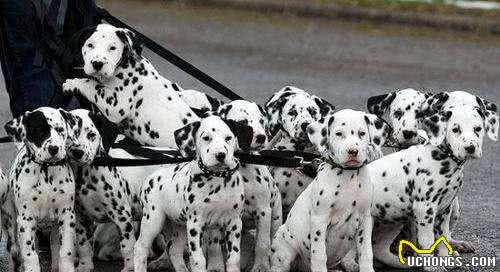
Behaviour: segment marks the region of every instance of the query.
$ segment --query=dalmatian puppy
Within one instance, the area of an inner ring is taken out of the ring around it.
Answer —
[[[82,50],[82,54],[84,62],[84,71],[89,78],[67,79],[63,85],[63,92],[81,95],[95,105],[108,119],[122,128],[127,136],[144,145],[175,148],[174,130],[199,119],[184,101],[178,96],[181,89],[178,85],[162,77],[149,61],[140,55],[140,45],[131,31],[106,24],[101,24],[89,33],[89,38],[81,37],[85,40]]]
[[[272,143],[273,149],[282,150],[316,152],[315,147],[311,144],[307,138],[306,129],[308,125],[320,119],[333,111],[335,107],[326,101],[305,91],[294,87],[290,86],[282,89],[274,94],[267,102],[265,106],[266,113],[269,123],[270,142]],[[315,173],[309,173],[296,169],[271,167],[271,172],[274,177],[282,196],[283,213],[285,216],[297,198],[313,179]]]
[[[282,212],[281,197],[277,186],[267,166],[250,164],[242,164],[239,171],[243,180],[245,200],[243,216],[244,225],[251,227],[253,221],[255,226],[257,235],[255,245],[253,267],[250,271],[269,271],[270,265],[270,253],[271,239],[279,227],[282,223]],[[243,100],[237,100],[221,105],[216,114],[222,118],[227,120],[231,120],[245,124],[252,128],[253,134],[250,150],[255,153],[267,147],[268,143],[267,136],[267,123],[263,109],[255,103]],[[214,270],[224,271],[223,266],[218,269],[214,268]],[[209,258],[209,271],[211,267]]]
[[[409,148],[384,157],[374,162],[369,165],[372,181],[374,185],[372,214],[379,225],[375,230],[374,245],[375,258],[390,266],[404,268],[395,255],[390,252],[389,247],[404,225],[411,224],[413,241],[422,248],[429,248],[438,236],[443,235],[450,240],[450,208],[463,182],[463,170],[467,161],[480,158],[482,154],[482,144],[484,136],[488,135],[492,140],[497,140],[496,128],[491,120],[498,120],[498,113],[494,104],[481,99],[482,106],[463,105],[459,106],[441,107],[435,112],[427,112],[420,122],[429,136],[429,143],[424,145],[416,145]],[[447,252],[444,248],[438,248],[439,256],[447,256]],[[445,268],[426,268],[425,270],[447,271]]]
[[[120,235],[120,248],[124,261],[124,267],[122,271],[133,271],[133,253],[135,241],[133,222],[133,204],[139,205],[138,201],[134,202],[128,181],[116,167],[96,167],[90,165],[96,155],[107,156],[103,144],[101,132],[112,130],[114,126],[104,116],[91,113],[86,110],[78,109],[70,112],[74,115],[80,117],[80,124],[77,144],[72,143],[66,147],[72,168],[76,177],[76,198],[77,224],[76,228],[79,260],[77,271],[94,271],[92,238],[94,230],[94,222],[102,223],[112,222],[118,227]],[[140,214],[135,216],[140,218]]]
[[[421,109],[429,94],[420,92],[413,89],[405,89],[398,91],[370,97],[368,100],[367,105],[369,112],[378,116],[389,123],[392,129],[392,132],[386,144],[392,145],[398,149],[402,149],[417,144],[421,143],[421,139],[426,139],[427,137],[424,131],[419,126],[417,116]],[[391,153],[397,150],[393,150]]]
[[[74,206],[75,192],[75,184],[73,172],[70,166],[66,161],[66,141],[76,141],[73,136],[78,130],[78,125],[81,121],[77,116],[60,109],[42,107],[12,120],[5,125],[5,129],[9,136],[16,141],[24,144],[15,158],[9,176],[9,194],[12,199],[13,206],[9,213],[13,220],[9,223],[13,230],[9,232],[11,241],[16,241],[19,247],[24,271],[39,272],[40,268],[38,254],[35,247],[36,235],[35,230],[52,230],[52,237],[58,237],[57,241],[51,238],[51,244],[57,243],[61,245],[58,253],[54,252],[53,255],[59,254],[58,271],[75,271],[73,261],[74,256],[75,218]]]
[[[324,161],[319,167],[317,176],[309,186],[300,195],[291,209],[286,222],[279,229],[273,241],[272,272],[296,270],[305,271],[327,271],[338,266],[343,258],[354,248],[359,259],[359,271],[373,271],[373,255],[371,246],[372,218],[370,211],[372,186],[370,180],[370,172],[366,166],[373,158],[373,153],[381,154],[381,147],[387,134],[387,125],[377,116],[354,110],[346,109],[337,112],[316,123],[309,125],[307,131],[309,137],[324,157]]]
[[[134,264],[136,272],[146,272],[147,253],[154,239],[161,231],[164,225],[170,230],[163,233],[171,235],[168,251],[172,264],[176,271],[188,271],[183,259],[186,245],[189,252],[191,271],[206,271],[206,262],[201,243],[204,234],[214,228],[221,230],[225,234],[228,256],[226,263],[226,271],[240,271],[240,242],[242,226],[241,216],[244,203],[244,194],[243,181],[239,171],[239,162],[234,156],[234,152],[239,147],[249,146],[253,137],[251,128],[243,124],[228,120],[224,121],[218,116],[210,116],[199,121],[189,124],[174,133],[180,150],[187,157],[195,157],[194,161],[164,167],[152,174],[147,180],[142,192],[143,212],[140,235],[136,243]]]

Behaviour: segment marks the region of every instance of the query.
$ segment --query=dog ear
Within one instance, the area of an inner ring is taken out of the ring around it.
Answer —
[[[89,117],[92,121],[99,133],[101,137],[102,146],[107,153],[114,143],[118,135],[121,132],[118,126],[114,123],[108,120],[104,115],[91,112],[89,112]]]
[[[201,109],[190,107],[190,108],[196,115],[197,116],[203,119],[204,118],[208,117],[208,116],[216,114],[216,113],[207,108],[201,108]]]
[[[132,61],[132,63],[136,59],[141,56],[142,50],[142,43],[135,33],[127,29],[119,29],[115,32],[117,36],[122,42],[124,45],[122,56],[120,60],[119,65],[125,68],[128,64],[128,63]]]
[[[221,105],[225,104],[224,103],[223,101],[215,98],[209,95],[205,94],[206,97],[211,106],[211,110],[213,111],[217,111]]]
[[[63,118],[65,122],[68,129],[73,131],[77,130],[82,127],[82,122],[81,118],[62,109],[58,109],[59,112]]]
[[[320,154],[324,155],[328,153],[329,146],[328,148],[329,127],[331,126],[335,119],[334,115],[330,115],[308,125],[306,130],[308,139],[316,148]]]
[[[225,104],[221,106],[220,106],[216,112],[216,115],[224,119],[228,116],[227,115],[232,108],[233,106],[230,104]]]
[[[174,132],[174,136],[176,144],[179,148],[179,150],[183,156],[188,157],[196,157],[196,151],[195,136],[200,126],[201,122],[199,121],[195,121],[179,129]]]
[[[24,124],[24,117],[30,113],[31,112],[26,112],[25,114],[13,119],[5,124],[4,128],[7,134],[10,138],[16,142],[22,142],[23,140],[26,136],[26,130]]]
[[[325,116],[333,112],[335,108],[332,104],[325,100],[314,95],[312,95],[312,97],[315,102],[318,106],[320,110],[320,113],[321,117]]]
[[[429,138],[429,142],[434,145],[439,145],[445,140],[446,132],[447,125],[452,113],[451,111],[440,111],[432,115],[425,117],[420,120],[421,126],[426,132]]]
[[[431,116],[438,112],[442,110],[444,105],[448,100],[450,95],[446,92],[441,92],[439,93],[427,95],[427,98],[422,105],[421,109],[417,115],[417,118],[423,118]]]
[[[376,115],[372,114],[366,114],[364,118],[368,128],[368,132],[371,143],[376,147],[381,148],[389,136],[391,132],[390,126],[381,118]]]
[[[395,98],[397,93],[393,92],[391,93],[373,96],[369,98],[367,102],[367,106],[369,113],[374,114],[380,117],[388,110],[391,104]]]
[[[246,152],[249,151],[252,143],[253,137],[253,128],[247,125],[242,122],[234,121],[235,120],[224,119],[225,122],[236,137],[238,141],[238,145],[240,149]]]
[[[490,102],[477,96],[476,95],[476,100],[484,116],[485,120],[485,126],[486,132],[489,138],[494,141],[498,141],[499,119],[499,113],[496,104]]]
[[[274,138],[275,135],[283,128],[281,118],[283,108],[288,101],[289,96],[296,94],[290,87],[286,87],[281,90],[277,92],[266,102],[265,107],[266,116],[268,120],[270,138]]]

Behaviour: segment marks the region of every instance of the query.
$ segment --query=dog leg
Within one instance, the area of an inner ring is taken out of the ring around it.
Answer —
[[[205,241],[208,241],[207,252],[207,271],[220,272],[224,272],[225,266],[223,255],[220,242],[222,240],[220,231],[214,229],[209,232],[208,237],[205,237]]]
[[[417,243],[420,248],[430,249],[435,240],[434,229],[434,225],[435,219],[434,214],[429,214],[428,210],[436,210],[436,208],[434,207],[425,206],[425,204],[419,202],[414,205],[414,220],[413,224],[416,228],[416,233]],[[426,271],[441,272],[448,271],[443,267],[424,267],[423,269]],[[428,254],[419,254],[419,256],[433,256]],[[429,224],[429,216],[433,218]]]
[[[391,267],[403,269],[407,269],[408,267],[400,263],[398,256],[394,255],[390,250],[391,245],[395,239],[401,231],[402,226],[390,225],[385,226],[380,226],[376,231],[377,235],[373,237],[374,239],[373,247],[374,257],[381,262]]]
[[[107,103],[112,103],[122,105],[129,105],[129,101],[118,101],[119,97],[117,96],[113,96],[114,91],[109,89],[108,88],[92,79],[82,78],[76,78],[74,79],[67,79],[63,84],[63,92],[73,94],[79,94],[83,96],[98,107],[101,112],[104,113],[109,120],[114,123],[119,123],[125,118],[119,113],[120,107],[114,107]]]
[[[168,253],[170,257],[171,262],[176,272],[189,272],[189,271],[184,260],[184,255],[187,238],[185,228],[176,224],[173,231],[172,239],[167,247]]]
[[[240,272],[240,246],[242,226],[242,221],[240,217],[232,219],[226,227],[226,244],[227,248],[228,256],[226,263],[226,272]]]
[[[363,221],[360,225],[356,238],[359,263],[359,271],[368,272],[374,272],[373,263],[373,254],[371,242],[372,234],[373,223],[373,219],[369,211],[365,216]]]
[[[290,271],[291,264],[295,259],[298,253],[296,249],[290,244],[288,242],[286,239],[289,235],[284,224],[277,231],[273,240],[271,249],[272,253],[271,262],[271,272],[286,272]]]
[[[75,215],[73,207],[69,207],[62,210],[59,216],[60,224],[59,231],[61,239],[61,246],[59,252],[59,272],[75,272],[74,262],[75,252],[74,253],[75,230],[76,223],[75,222]]]
[[[29,272],[41,272],[40,267],[39,258],[37,253],[35,249],[35,239],[36,234],[34,230],[35,228],[35,221],[31,215],[26,214],[26,210],[20,212],[20,214],[17,218],[17,231],[19,235],[19,239],[20,251],[22,260],[22,264],[24,271]]]
[[[134,248],[135,240],[134,229],[132,223],[132,219],[130,210],[128,211],[124,210],[122,215],[116,214],[114,218],[116,219],[114,223],[117,225],[120,231],[120,237],[121,239],[120,244],[121,252],[124,263],[124,267],[121,272],[133,271],[134,267],[133,261],[134,259]]]
[[[196,272],[202,272],[206,271],[206,261],[201,244],[202,227],[204,224],[204,222],[200,216],[192,216],[187,222],[186,226],[187,234],[187,238],[189,246],[188,246],[190,254],[190,265],[191,271]]]
[[[93,242],[92,235],[93,231],[91,226],[93,222],[83,219],[86,217],[83,215],[78,215],[77,220],[76,234],[77,242],[78,261],[77,272],[88,272],[93,271],[94,267],[93,260]]]
[[[452,246],[453,249],[460,253],[473,253],[475,252],[475,248],[473,244],[471,242],[467,241],[456,240],[452,237],[451,236],[451,231],[460,217],[460,209],[459,202],[457,197],[456,196],[451,206],[450,221],[449,226],[448,228],[450,233],[448,237],[447,236],[448,240]]]
[[[257,214],[258,221],[255,248],[255,258],[253,267],[251,272],[260,272],[269,271],[270,267],[270,252],[269,252],[271,244],[271,221],[272,211],[270,207],[258,207]]]
[[[57,229],[53,228],[50,232],[50,242],[51,262],[51,271],[54,272],[60,271],[58,266],[59,262],[59,257],[58,253],[60,249],[60,242],[61,242],[59,233]]]
[[[165,220],[165,214],[158,209],[153,210],[149,206],[145,206],[141,223],[141,228],[140,235],[135,245],[134,258],[134,272],[147,272],[147,260],[148,254],[154,240],[160,233]]]
[[[311,247],[311,264],[310,262],[312,272],[327,272],[327,267],[326,244],[326,231],[328,223],[328,215],[316,214],[312,210],[311,215],[310,227]]]

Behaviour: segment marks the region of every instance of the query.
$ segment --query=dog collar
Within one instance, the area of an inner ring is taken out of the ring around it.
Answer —
[[[67,159],[63,159],[59,161],[55,162],[42,162],[44,163],[37,162],[32,156],[31,160],[37,164],[43,167],[58,166],[65,164],[67,161]]]
[[[197,160],[198,166],[203,173],[208,176],[221,177],[227,178],[234,174],[239,168],[240,167],[240,163],[238,160],[236,165],[234,168],[221,171],[216,171],[210,170],[200,161],[202,160]]]
[[[450,158],[456,163],[460,166],[464,164],[466,160],[459,159],[459,158],[454,155],[448,143],[444,143],[436,147],[448,157]]]
[[[329,157],[325,158],[323,158],[323,160],[324,162],[329,164],[334,168],[338,168],[344,170],[358,170],[366,165],[366,161],[362,164],[360,166],[354,167],[345,167],[335,162]]]

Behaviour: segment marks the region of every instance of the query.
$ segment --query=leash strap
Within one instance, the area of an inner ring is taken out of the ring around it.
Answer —
[[[195,158],[172,158],[150,159],[127,159],[107,157],[98,157],[94,159],[92,166],[115,167],[123,167],[146,166],[170,164],[172,164],[192,161]]]
[[[132,30],[138,37],[144,41],[145,46],[159,56],[195,78],[206,85],[223,95],[231,100],[243,100],[243,98],[224,85],[219,82],[212,77],[197,68],[174,53],[160,45],[121,20],[115,17],[103,8],[97,6],[97,13],[105,20],[109,23],[118,27],[125,28]]]
[[[174,150],[162,151],[150,149],[146,147],[142,146],[137,142],[129,137],[125,137],[125,138],[113,144],[113,148],[119,148],[124,150],[130,154],[136,156],[148,159],[152,159],[154,160],[159,159],[163,159],[182,158],[181,154],[178,150]]]
[[[6,137],[0,137],[0,143],[10,143],[14,141],[8,136],[4,136]]]

